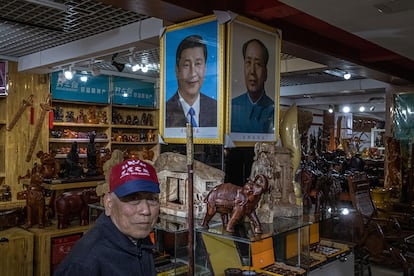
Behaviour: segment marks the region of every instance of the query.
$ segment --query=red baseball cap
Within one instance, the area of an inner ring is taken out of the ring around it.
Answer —
[[[160,193],[159,183],[157,175],[155,170],[153,166],[143,161],[135,159],[130,159],[122,162],[114,166],[111,171],[110,178],[110,192],[114,192],[118,197],[124,197],[131,194],[138,192],[145,192]]]

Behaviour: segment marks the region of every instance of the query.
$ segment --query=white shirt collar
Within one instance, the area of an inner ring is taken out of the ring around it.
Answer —
[[[178,90],[179,100],[180,102],[185,116],[186,116],[188,121],[192,120],[191,119],[189,113],[188,115],[189,110],[191,107],[193,108],[195,112],[194,119],[195,119],[198,126],[199,126],[199,122],[200,104],[200,96],[199,94],[194,104],[191,106],[187,103],[181,95],[179,91]]]

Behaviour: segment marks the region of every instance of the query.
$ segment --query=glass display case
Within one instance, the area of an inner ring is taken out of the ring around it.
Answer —
[[[195,261],[195,275],[309,275],[313,273],[322,273],[335,262],[344,263],[340,275],[353,275],[353,268],[354,264],[350,248],[348,245],[329,240],[320,239],[319,232],[319,224],[301,217],[277,217],[272,224],[263,224],[263,233],[259,235],[254,233],[249,223],[239,224],[232,234],[225,231],[220,223],[213,225],[208,229],[202,228],[196,228]]]
[[[231,234],[225,231],[220,223],[213,225],[208,229],[200,228],[196,228],[195,261],[195,275],[224,275],[230,271],[236,270],[260,272],[263,275],[303,275],[315,265],[322,261],[311,254],[310,249],[311,227],[312,223],[304,220],[302,217],[277,217],[272,224],[262,224],[263,228],[263,233],[259,235],[254,233],[249,223],[245,223],[236,227],[235,232]]]
[[[187,275],[188,271],[188,258],[189,254],[188,241],[188,223],[186,218],[164,214],[160,214],[158,222],[155,227],[154,232],[154,240],[157,251],[154,255],[154,259],[156,267],[157,276],[170,275]]]

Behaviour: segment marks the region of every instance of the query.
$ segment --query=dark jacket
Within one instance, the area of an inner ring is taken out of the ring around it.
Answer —
[[[179,96],[177,91],[166,103],[166,115],[165,126],[166,128],[179,127],[186,127],[187,119],[184,113],[181,105],[179,101]],[[200,106],[199,123],[199,127],[217,127],[217,101],[201,93],[200,96]]]
[[[95,226],[88,231],[75,245],[69,254],[66,256],[53,275],[58,276],[64,275],[71,276],[93,276],[97,275],[118,276],[132,275],[137,276],[152,276],[156,274],[152,253],[153,246],[148,238],[139,240],[137,246],[126,236],[120,232],[112,222],[110,218],[103,213],[96,222]]]

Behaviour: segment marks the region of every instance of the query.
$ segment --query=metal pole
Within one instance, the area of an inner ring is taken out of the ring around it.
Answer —
[[[188,251],[189,256],[188,267],[189,267],[188,274],[190,276],[194,276],[194,222],[193,215],[194,217],[193,196],[193,129],[191,123],[186,123],[187,131],[187,157],[188,179],[188,190],[187,188],[188,196],[188,244],[189,244]]]

